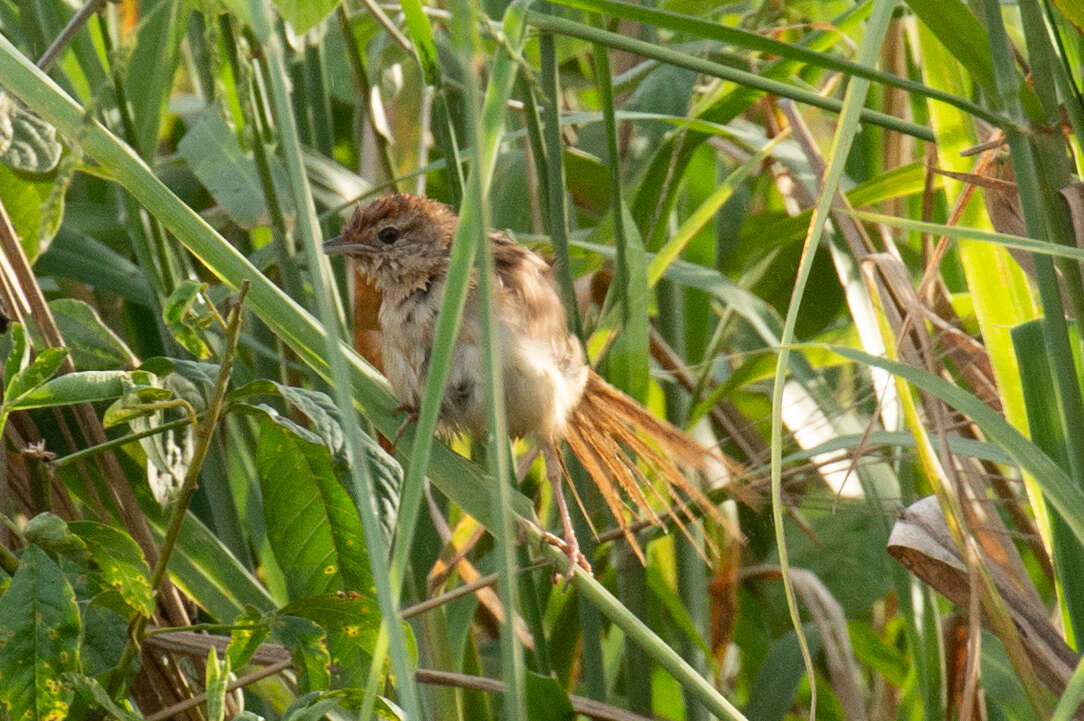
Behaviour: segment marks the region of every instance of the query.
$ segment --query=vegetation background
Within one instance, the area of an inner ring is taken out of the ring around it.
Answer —
[[[4,362],[0,504],[0,714],[12,718],[271,718],[534,719],[977,719],[1072,718],[1084,693],[1076,649],[1084,608],[1084,406],[1081,389],[1080,157],[1084,118],[1080,71],[1084,14],[1072,0],[867,0],[455,2],[331,0],[0,1],[0,297],[11,326],[0,342]],[[573,324],[604,376],[652,409],[743,462],[743,478],[708,480],[742,536],[676,514],[641,531],[648,562],[640,566],[575,468],[595,575],[552,586],[553,553],[516,529],[516,515],[554,527],[552,501],[536,467],[517,488],[508,443],[484,448],[433,440],[440,385],[472,263],[485,273],[485,227],[501,228],[554,257]],[[393,189],[428,194],[461,210],[452,274],[422,414],[389,454],[376,440],[402,420],[384,380],[339,339],[367,328],[349,298],[353,277],[318,251],[357,204]],[[735,504],[722,481],[742,484],[760,503]]]

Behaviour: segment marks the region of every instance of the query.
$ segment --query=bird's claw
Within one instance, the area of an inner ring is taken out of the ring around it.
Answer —
[[[554,534],[544,530],[541,537],[542,543],[553,545],[564,553],[568,563],[564,573],[559,573],[556,569],[552,577],[552,582],[556,584],[559,580],[563,580],[566,585],[575,574],[577,567],[581,569],[588,574],[592,574],[592,566],[586,557],[580,550],[578,542],[573,535],[570,539],[562,539]]]
[[[399,441],[406,430],[411,424],[417,421],[419,416],[418,409],[412,405],[403,403],[397,406],[395,410],[406,414],[403,420],[397,428],[392,444],[398,446]]]

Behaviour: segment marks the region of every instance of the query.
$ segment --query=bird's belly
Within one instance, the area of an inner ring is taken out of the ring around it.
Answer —
[[[530,436],[547,440],[561,437],[568,417],[581,397],[587,371],[577,345],[559,349],[551,342],[503,331],[501,341],[504,400],[509,435],[517,438]],[[440,412],[441,433],[467,432],[483,438],[489,426],[485,358],[478,341],[481,335],[478,320],[471,314],[466,314],[455,347]],[[420,407],[429,368],[435,323],[427,323],[425,329],[389,314],[383,318],[384,334],[382,348],[385,373],[399,401],[414,408]]]

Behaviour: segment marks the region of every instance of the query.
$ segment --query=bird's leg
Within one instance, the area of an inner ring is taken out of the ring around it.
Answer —
[[[418,420],[419,416],[418,408],[413,405],[405,403],[401,403],[395,408],[396,412],[402,412],[407,414],[398,427],[392,443],[396,447],[407,427]]]
[[[547,478],[551,484],[562,524],[563,540],[559,539],[551,533],[545,533],[542,540],[556,546],[564,552],[569,563],[562,576],[566,583],[571,579],[577,566],[590,574],[592,570],[589,562],[580,550],[578,540],[574,531],[568,507],[563,492],[562,460],[559,456],[560,451],[550,443],[540,443],[545,462]]]

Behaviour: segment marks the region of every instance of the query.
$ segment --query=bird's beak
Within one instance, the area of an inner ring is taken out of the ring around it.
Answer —
[[[324,252],[328,255],[339,255],[347,253],[359,246],[359,244],[347,241],[343,235],[340,235],[326,241],[323,245]]]

